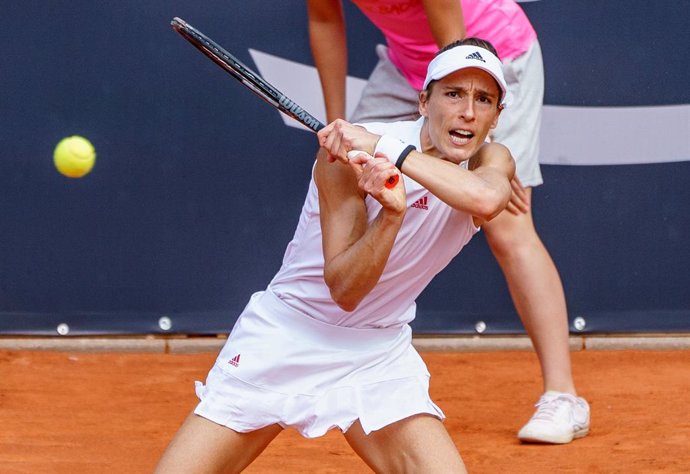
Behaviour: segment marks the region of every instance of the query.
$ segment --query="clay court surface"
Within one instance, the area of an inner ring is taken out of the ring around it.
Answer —
[[[422,353],[432,373],[431,394],[448,416],[447,425],[471,473],[690,473],[690,351],[590,351],[573,352],[574,373],[581,393],[591,402],[593,416],[590,436],[565,446],[520,445],[515,436],[516,430],[528,419],[541,389],[536,357],[532,352]],[[193,390],[193,380],[203,379],[216,353],[182,354],[0,351],[0,473],[151,473],[162,451],[196,400]],[[245,473],[357,473],[370,471],[353,453],[338,431],[316,440],[305,440],[286,430]]]

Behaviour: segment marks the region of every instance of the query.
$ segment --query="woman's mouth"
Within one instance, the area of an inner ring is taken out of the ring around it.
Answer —
[[[474,135],[475,134],[468,130],[458,129],[450,130],[449,133],[452,143],[456,145],[465,145],[470,142]]]

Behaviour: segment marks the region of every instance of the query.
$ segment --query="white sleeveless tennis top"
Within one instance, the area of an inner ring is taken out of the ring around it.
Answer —
[[[286,250],[281,268],[267,287],[289,306],[316,319],[333,325],[358,328],[400,327],[410,322],[415,318],[415,300],[436,274],[444,268],[478,230],[469,214],[454,210],[409,177],[403,176],[407,194],[408,208],[388,261],[379,282],[353,312],[346,312],[334,304],[323,278],[324,263],[317,188],[312,178],[296,231]],[[391,134],[421,150],[420,135],[423,117],[416,121],[388,123],[373,123],[361,124],[376,134]],[[381,206],[374,198],[366,197],[366,205],[369,223],[377,216]]]

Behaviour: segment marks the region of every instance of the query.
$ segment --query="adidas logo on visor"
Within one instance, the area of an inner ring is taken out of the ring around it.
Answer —
[[[486,62],[483,58],[479,52],[475,52],[471,54],[465,57],[467,58],[464,59],[472,59],[479,60],[483,62]]]

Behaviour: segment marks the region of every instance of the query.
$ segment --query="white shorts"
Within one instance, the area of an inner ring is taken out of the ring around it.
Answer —
[[[443,420],[445,415],[431,400],[428,393],[429,373],[423,361],[412,345],[410,327],[379,329],[358,329],[328,325],[296,311],[289,307],[270,291],[255,293],[238,320],[204,384],[196,381],[196,392],[200,401],[194,413],[239,432],[248,432],[273,424],[295,429],[306,438],[317,437],[336,427],[344,432],[359,419],[366,434],[413,415],[425,413]]]
[[[491,140],[503,144],[509,148],[516,162],[516,174],[524,186],[533,187],[543,183],[539,165],[539,146],[544,90],[544,74],[540,44],[536,40],[527,52],[512,60],[503,61],[503,70],[508,87],[512,97],[512,102],[501,114],[498,125],[490,134]],[[349,120],[354,123],[362,123],[380,121],[416,120],[419,116],[418,109],[419,92],[413,89],[404,77],[390,61],[386,46],[378,45],[376,49],[379,60],[369,79],[358,104]]]

